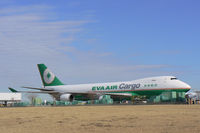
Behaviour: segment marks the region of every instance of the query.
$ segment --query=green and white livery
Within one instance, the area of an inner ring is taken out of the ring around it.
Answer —
[[[37,65],[41,76],[42,81],[44,86],[51,86],[64,85],[50,70],[43,64],[39,64]]]
[[[43,84],[43,87],[39,88],[29,87],[24,87],[24,88],[40,90],[41,91],[24,91],[27,93],[46,93],[51,95],[57,100],[66,101],[81,100],[98,99],[102,97],[102,95],[110,95],[113,99],[118,98],[137,96],[147,96],[147,97],[159,95],[164,92],[167,91],[186,92],[190,90],[191,88],[190,86],[182,81],[178,80],[176,77],[172,76],[167,76],[153,77],[140,79],[131,81],[119,82],[98,83],[90,84],[65,85],[43,64],[38,64],[38,68],[40,73]]]

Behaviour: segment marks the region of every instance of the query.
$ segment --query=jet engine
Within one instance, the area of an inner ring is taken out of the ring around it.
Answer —
[[[68,101],[72,102],[74,100],[74,96],[71,94],[63,94],[60,96],[60,100],[63,101]]]
[[[99,100],[102,100],[103,99],[103,95],[100,95],[99,98]]]

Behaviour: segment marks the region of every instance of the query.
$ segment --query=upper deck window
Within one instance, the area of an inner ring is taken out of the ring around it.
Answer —
[[[171,78],[171,80],[177,80],[177,78]]]

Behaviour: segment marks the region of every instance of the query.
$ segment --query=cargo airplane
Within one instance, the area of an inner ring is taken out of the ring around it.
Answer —
[[[178,80],[176,77],[172,76],[167,76],[153,77],[140,79],[131,81],[121,82],[96,83],[90,84],[65,85],[43,64],[37,64],[43,84],[43,87],[39,88],[31,87],[22,87],[25,88],[38,90],[40,91],[16,91],[15,89],[9,88],[12,92],[36,93],[38,93],[49,94],[53,96],[55,100],[65,101],[82,100],[96,99],[100,99],[105,95],[110,95],[112,99],[119,98],[137,96],[147,96],[147,97],[159,95],[164,92],[168,91],[185,92],[189,91],[191,88],[190,86],[182,81]]]

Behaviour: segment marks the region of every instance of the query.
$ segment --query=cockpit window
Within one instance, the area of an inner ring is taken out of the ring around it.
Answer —
[[[171,78],[171,80],[177,80],[177,78]]]

